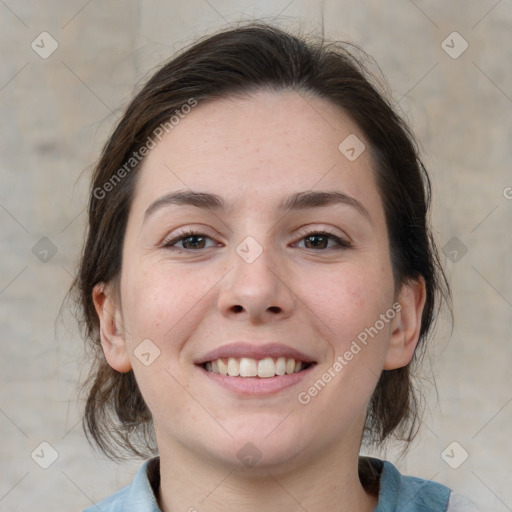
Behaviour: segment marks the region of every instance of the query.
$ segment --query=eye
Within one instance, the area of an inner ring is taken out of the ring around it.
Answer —
[[[162,243],[162,247],[171,250],[182,250],[195,251],[220,245],[210,237],[200,232],[192,230],[187,230]],[[310,231],[302,236],[299,242],[294,245],[299,247],[303,241],[305,245],[300,248],[317,250],[344,249],[352,247],[351,243],[328,231]]]
[[[305,241],[304,248],[309,249],[344,249],[352,247],[351,243],[341,238],[334,234],[327,231],[311,231],[303,236],[299,242]]]
[[[171,239],[163,242],[162,247],[168,249],[199,250],[218,245],[213,239],[202,233],[191,230],[187,230],[189,231],[183,232]],[[207,247],[207,241],[214,242]]]

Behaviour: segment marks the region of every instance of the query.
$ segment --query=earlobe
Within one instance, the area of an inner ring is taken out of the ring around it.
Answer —
[[[386,356],[384,367],[385,370],[392,370],[406,366],[411,360],[418,342],[420,333],[422,315],[426,299],[426,288],[424,278],[420,276],[417,280],[411,280],[404,283],[400,292],[399,301],[401,308],[394,320],[392,333]]]
[[[132,368],[128,354],[120,310],[115,299],[113,290],[109,286],[104,283],[99,283],[94,288],[92,294],[94,305],[99,318],[100,326],[99,325],[101,343],[105,357],[109,365],[114,369],[122,373],[129,372]]]

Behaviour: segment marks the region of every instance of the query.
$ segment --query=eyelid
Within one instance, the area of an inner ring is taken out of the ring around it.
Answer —
[[[217,241],[218,238],[221,238],[221,235],[211,228],[201,225],[187,225],[183,227],[175,229],[172,233],[166,235],[158,244],[158,246],[163,247],[170,244],[172,242],[176,242],[183,238],[190,236],[203,236],[211,239]],[[212,234],[212,230],[214,233]]]
[[[200,228],[191,226],[187,226],[174,231],[172,235],[167,235],[158,245],[162,248],[174,248],[181,250],[187,251],[187,249],[183,249],[179,247],[175,247],[175,244],[186,238],[195,236],[207,238],[215,242],[217,247],[223,243],[218,243],[219,233],[211,236],[206,232],[210,230],[204,226]],[[350,237],[344,233],[338,234],[333,228],[325,227],[316,227],[309,225],[299,227],[294,237],[294,245],[311,235],[318,234],[328,236],[335,240],[339,248],[349,248],[353,247],[353,243]],[[334,249],[332,246],[330,249]],[[196,250],[200,251],[201,249]]]
[[[343,241],[348,245],[352,245],[353,243],[352,239],[345,232],[338,229],[337,232],[334,228],[323,226],[315,226],[307,225],[299,228],[297,235],[301,239],[311,234],[322,233],[330,235]]]

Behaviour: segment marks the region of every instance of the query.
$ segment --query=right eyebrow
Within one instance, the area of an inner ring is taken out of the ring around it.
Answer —
[[[226,209],[227,206],[224,200],[219,196],[215,194],[190,191],[179,191],[169,193],[155,200],[146,210],[144,216],[144,223],[148,217],[156,211],[164,207],[174,205],[188,205],[200,208],[217,210]]]

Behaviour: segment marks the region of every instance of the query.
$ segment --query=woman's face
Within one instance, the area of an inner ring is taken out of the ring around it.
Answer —
[[[376,185],[367,143],[354,122],[327,101],[290,92],[258,92],[244,99],[230,98],[197,105],[146,157],[134,195],[124,243],[119,302],[108,292],[104,303],[96,291],[97,309],[111,312],[117,323],[117,331],[102,317],[103,343],[108,362],[121,372],[133,369],[145,401],[152,412],[161,454],[167,448],[222,462],[270,467],[307,460],[359,445],[367,404],[383,368],[403,366],[412,356],[416,326],[409,323],[422,307],[421,300],[399,290],[395,293],[384,212]],[[407,316],[407,303],[414,303],[413,314]]]

